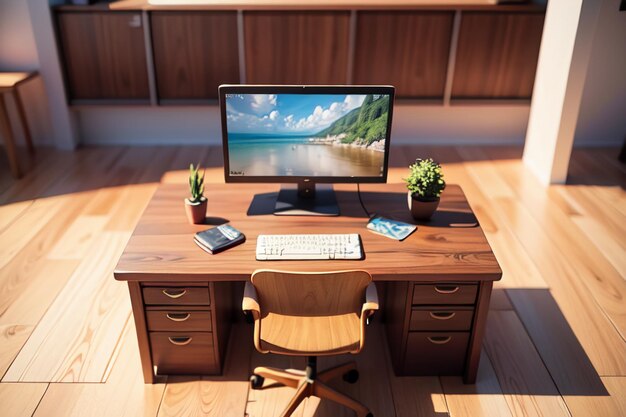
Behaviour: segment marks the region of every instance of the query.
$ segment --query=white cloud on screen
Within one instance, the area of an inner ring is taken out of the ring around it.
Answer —
[[[251,101],[250,105],[253,110],[258,114],[267,114],[276,106],[277,102],[277,95],[257,94],[251,96]]]
[[[325,109],[320,106],[316,106],[312,114],[307,117],[295,121],[293,115],[289,115],[283,119],[286,127],[297,131],[320,130],[328,126],[335,120],[344,115],[354,108],[360,107],[364,100],[365,95],[347,95],[343,102],[333,102],[329,107]]]
[[[297,132],[315,132],[323,129],[327,127],[333,122],[350,111],[362,105],[365,95],[349,95],[341,102],[333,102],[326,109],[320,106],[316,106],[310,115],[297,119],[293,114],[289,114],[284,117],[280,117],[279,111],[275,109],[277,102],[277,95],[252,95],[250,103],[250,108],[256,115],[238,111],[227,103],[227,119],[232,122],[241,125],[245,125],[250,129],[259,128],[265,131],[275,131],[282,132],[286,131]]]

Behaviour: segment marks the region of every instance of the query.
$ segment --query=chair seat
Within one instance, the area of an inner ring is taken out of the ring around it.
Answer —
[[[273,353],[289,355],[313,355],[318,356],[357,352],[360,344],[360,319],[357,314],[353,313],[332,316],[306,317],[287,316],[270,313],[260,319],[260,347]]]

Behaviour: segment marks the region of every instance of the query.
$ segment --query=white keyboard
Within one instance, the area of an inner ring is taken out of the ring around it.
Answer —
[[[257,240],[256,255],[256,260],[317,260],[340,259],[362,259],[363,255],[359,235],[357,234],[291,234],[289,235],[259,235]]]

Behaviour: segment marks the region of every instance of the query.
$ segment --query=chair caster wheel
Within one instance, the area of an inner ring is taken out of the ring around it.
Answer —
[[[351,384],[355,383],[357,382],[359,378],[359,374],[358,370],[350,370],[343,375],[343,380]]]
[[[262,388],[264,381],[264,377],[254,374],[250,377],[250,380],[251,388],[257,390]]]

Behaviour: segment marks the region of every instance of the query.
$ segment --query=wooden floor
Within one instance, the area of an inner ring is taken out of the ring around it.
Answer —
[[[379,323],[371,325],[366,350],[357,358],[362,378],[354,387],[338,381],[336,385],[368,404],[376,417],[433,416],[626,416],[626,168],[616,161],[617,149],[574,150],[568,185],[542,188],[523,166],[520,148],[484,147],[402,147],[392,149],[390,182],[400,181],[410,160],[430,155],[443,163],[447,182],[461,184],[485,231],[505,274],[494,290],[477,385],[465,386],[458,377],[395,377],[390,367],[387,345]],[[249,392],[246,380],[254,365],[301,366],[299,362],[253,352],[250,328],[239,324],[231,338],[225,376],[199,379],[171,378],[165,384],[143,385],[127,288],[112,278],[112,269],[142,211],[159,182],[185,182],[188,163],[202,161],[211,182],[223,182],[221,149],[204,147],[85,148],[72,153],[40,149],[26,177],[18,182],[10,179],[3,154],[0,159],[0,416],[275,416],[287,402],[292,390],[283,387]],[[340,408],[313,398],[305,402],[294,415],[324,417],[350,415]]]

